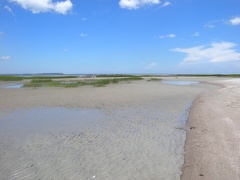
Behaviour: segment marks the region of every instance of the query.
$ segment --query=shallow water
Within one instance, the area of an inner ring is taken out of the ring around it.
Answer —
[[[61,108],[43,108],[25,109],[17,110],[9,114],[0,114],[0,141],[1,145],[0,154],[0,175],[4,179],[97,179],[179,179],[181,174],[181,167],[183,163],[183,150],[186,134],[181,128],[185,126],[190,102],[183,101],[179,101],[177,105],[167,101],[160,104],[153,104],[131,108],[126,108],[115,110],[76,109],[76,110]]]
[[[6,136],[11,137],[26,138],[35,134],[41,133],[45,133],[59,131],[63,131],[61,130],[67,131],[82,130],[87,127],[92,123],[103,116],[99,111],[91,109],[76,109],[78,110],[55,107],[57,108],[41,108],[23,109],[15,111],[9,114],[0,116],[0,134],[2,137]]]
[[[4,84],[6,85],[1,85],[0,88],[5,88],[16,89],[24,87],[23,86],[23,84]]]
[[[188,85],[197,84],[200,82],[196,81],[174,81],[162,80],[164,81],[160,81],[166,84],[175,85]]]

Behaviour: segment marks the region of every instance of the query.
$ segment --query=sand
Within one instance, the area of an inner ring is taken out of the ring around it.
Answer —
[[[202,94],[197,97],[194,102],[189,116],[188,125],[190,129],[187,132],[187,139],[185,147],[185,162],[183,168],[183,173],[181,177],[182,180],[188,180],[207,179],[205,180],[218,179],[224,180],[231,179],[240,179],[240,79],[236,79],[232,80],[218,81],[218,83],[223,86],[223,88],[205,93]]]
[[[180,179],[183,170],[183,178],[188,165],[188,159],[192,160],[189,153],[188,145],[184,148],[186,136],[186,122],[190,106],[194,99],[201,93],[213,93],[221,86],[203,83],[186,86],[169,85],[158,82],[149,82],[145,80],[136,82],[115,84],[97,88],[92,87],[66,88],[44,88],[0,89],[0,118],[1,122],[0,141],[1,145],[0,152],[0,169],[1,179],[171,179]],[[177,80],[189,80],[207,82],[216,82],[220,78],[178,78]],[[193,129],[187,131],[187,144],[194,135],[189,135]],[[193,111],[198,103],[196,98],[190,115],[198,113]],[[164,78],[168,80],[176,80],[172,78]],[[184,151],[186,151],[185,160],[184,164]],[[188,126],[192,126],[189,119]],[[233,145],[232,151],[236,153]],[[194,130],[199,129],[194,126]]]

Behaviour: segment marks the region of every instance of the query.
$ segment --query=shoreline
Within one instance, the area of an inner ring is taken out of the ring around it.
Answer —
[[[191,107],[187,123],[186,140],[184,148],[185,152],[184,159],[184,163],[182,167],[182,171],[181,180],[214,179],[240,179],[240,159],[239,155],[240,151],[240,136],[239,132],[240,124],[239,120],[240,114],[239,107],[240,109],[240,79],[234,79],[215,82],[222,87],[217,90],[210,91],[199,94],[194,101]]]

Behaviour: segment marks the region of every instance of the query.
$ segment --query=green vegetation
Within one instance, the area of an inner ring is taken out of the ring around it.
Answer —
[[[21,81],[25,78],[21,77],[15,76],[10,76],[0,75],[0,81]]]
[[[46,83],[53,82],[53,80],[51,79],[34,79],[30,82],[33,83]]]
[[[159,81],[163,79],[160,78],[152,78],[150,79],[146,80],[148,81]]]
[[[131,76],[133,77],[120,78],[106,79],[99,79],[94,81],[91,85],[95,86],[96,87],[102,87],[108,84],[112,84],[117,83],[121,81],[129,81],[142,80],[143,78],[135,76]]]
[[[226,76],[230,77],[233,77],[240,78],[240,74],[230,74]]]
[[[54,81],[50,79],[40,80],[38,79],[34,79],[27,83],[25,83],[23,87],[59,87],[70,88],[82,86],[90,86],[99,87],[103,87],[108,84],[112,84],[117,83],[120,81],[129,81],[140,80],[143,78],[137,77],[130,77],[128,78],[123,78],[105,79],[93,79],[78,81]]]
[[[13,81],[32,80],[29,82],[25,83],[23,87],[61,87],[70,88],[82,86],[87,86],[102,87],[107,85],[108,84],[112,84],[117,83],[121,81],[128,81],[141,80],[143,76],[138,76],[122,74],[107,74],[105,75],[100,75],[96,76],[101,78],[92,79],[92,78],[84,80],[76,81],[65,80],[65,79],[70,78],[76,78],[79,76],[35,76],[29,77],[9,75],[0,75],[0,81]],[[170,75],[168,76],[180,77],[178,76],[189,77],[219,77],[240,78],[240,74],[176,74],[174,75]],[[159,81],[161,80],[160,76],[149,78],[148,81]]]
[[[31,81],[24,84],[23,87],[62,87],[69,88],[89,85],[97,87],[102,87],[108,84],[112,84],[117,83],[121,81],[127,81],[140,80],[143,78],[136,76],[120,75],[110,76],[109,74],[109,77],[117,77],[118,78],[100,79],[90,79],[79,81],[60,81],[60,79],[75,78],[79,77],[77,76],[35,76],[29,77],[13,76],[9,76],[3,75],[1,76],[0,77],[0,81],[14,81],[31,80]],[[100,77],[108,77],[107,75],[103,76]],[[59,79],[59,81],[57,80],[55,79]]]
[[[48,81],[54,79],[65,79],[72,78],[76,78],[79,76],[31,76],[33,77],[25,76],[5,75],[0,75],[0,81],[13,81],[32,80],[46,80]],[[167,76],[173,76],[177,77],[181,76],[186,77],[233,77],[240,78],[240,74],[173,74]],[[100,74],[102,75],[97,75],[97,77],[108,78],[115,78],[119,80],[117,81],[121,81],[122,78],[136,78],[147,77],[151,77],[152,75],[145,75],[139,76],[123,74]],[[164,77],[161,75],[154,75],[154,76],[158,78],[151,78],[150,81],[159,80],[161,79],[157,77]],[[113,83],[115,82],[111,82],[109,83]],[[131,79],[133,80],[135,79]]]
[[[90,85],[92,83],[89,81],[67,81],[69,82],[54,81],[50,79],[45,79],[47,80],[32,80],[29,82],[24,84],[23,87],[36,87],[34,88],[39,87],[63,87],[68,88],[82,86],[86,85]]]

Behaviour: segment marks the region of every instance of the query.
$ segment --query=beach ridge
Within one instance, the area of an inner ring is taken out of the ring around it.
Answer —
[[[191,108],[187,124],[189,128],[186,137],[184,164],[182,169],[183,171],[181,177],[182,180],[201,179],[240,179],[240,159],[239,155],[240,151],[240,138],[239,134],[240,124],[239,120],[240,114],[239,110],[240,106],[240,82],[239,78],[234,80],[226,80],[219,83],[225,87],[218,90],[215,90],[202,93],[195,99]]]

